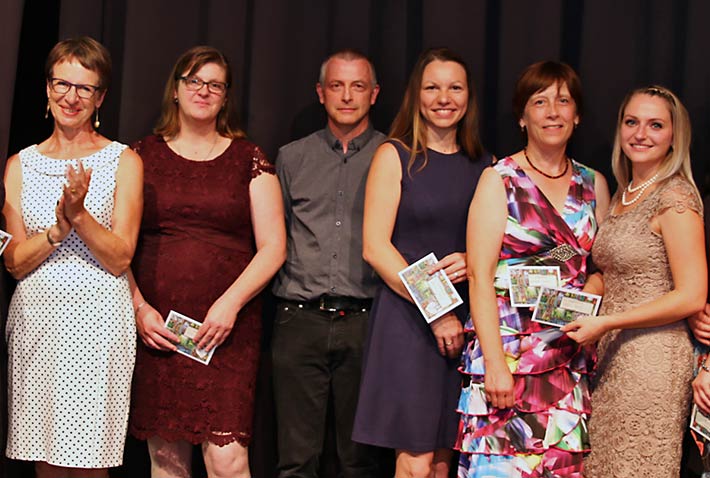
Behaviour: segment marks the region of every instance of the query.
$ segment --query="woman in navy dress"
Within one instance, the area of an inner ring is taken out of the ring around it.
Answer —
[[[398,272],[432,251],[440,261],[430,271],[443,270],[466,300],[465,232],[468,207],[481,172],[491,162],[478,140],[477,107],[470,74],[462,59],[449,49],[432,49],[422,53],[410,78],[403,102],[389,134],[390,140],[382,145],[375,154],[367,181],[364,220],[364,258],[384,281],[372,308],[360,394],[353,435],[354,441],[396,449],[396,477],[447,477],[457,426],[456,406],[460,379],[457,369],[463,338],[462,323],[468,310],[465,304],[429,324],[416,307],[398,276]]]

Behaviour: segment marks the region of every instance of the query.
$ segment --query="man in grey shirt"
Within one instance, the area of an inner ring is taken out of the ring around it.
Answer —
[[[351,50],[343,50],[332,55],[323,62],[316,90],[328,116],[326,128],[280,148],[275,167],[283,190],[288,235],[287,260],[275,279],[273,291],[278,301],[272,346],[274,388],[278,433],[279,477],[317,477],[324,438],[329,399],[333,401],[336,447],[343,476],[347,478],[367,478],[376,476],[376,459],[370,447],[352,442],[351,435],[359,388],[362,352],[370,306],[378,281],[372,270],[362,259],[362,223],[366,177],[373,154],[385,137],[371,127],[368,114],[379,92],[373,65],[364,55]]]

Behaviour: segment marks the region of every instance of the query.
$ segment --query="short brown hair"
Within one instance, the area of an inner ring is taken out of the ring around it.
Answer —
[[[65,61],[76,60],[85,68],[97,74],[99,81],[98,90],[105,91],[109,87],[112,68],[111,55],[104,46],[93,38],[85,36],[61,40],[53,47],[48,56],[45,67],[45,75],[48,82],[53,76],[53,70],[54,66]]]
[[[161,108],[161,113],[153,133],[169,139],[178,134],[180,130],[180,123],[178,111],[179,106],[174,100],[174,95],[177,90],[180,77],[184,75],[188,76],[193,75],[206,64],[213,63],[224,69],[226,77],[227,89],[225,93],[225,103],[218,113],[216,123],[216,130],[222,136],[230,138],[241,138],[246,136],[239,126],[234,104],[235,100],[231,98],[231,91],[232,77],[230,65],[224,54],[212,46],[195,46],[184,53],[179,57],[172,70],[165,87]]]
[[[581,118],[583,111],[583,104],[581,80],[575,71],[565,63],[553,61],[541,61],[530,65],[523,71],[516,83],[512,104],[516,121],[520,120],[523,116],[526,104],[532,95],[547,88],[552,85],[556,84],[560,86],[566,84],[571,96],[575,103],[577,116]]]
[[[424,70],[432,61],[454,62],[462,66],[465,72],[468,90],[468,99],[467,110],[457,126],[457,141],[467,156],[473,160],[479,159],[483,152],[483,148],[479,138],[478,110],[473,80],[468,67],[462,57],[455,52],[447,48],[432,48],[421,53],[411,73],[401,106],[393,122],[389,133],[389,137],[400,141],[410,152],[410,158],[407,169],[410,174],[418,153],[424,153],[424,162],[416,171],[422,170],[427,165],[426,146],[426,126],[422,121],[420,109],[420,94]]]

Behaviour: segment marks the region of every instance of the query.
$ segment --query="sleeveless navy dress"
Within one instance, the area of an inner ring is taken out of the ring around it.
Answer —
[[[431,451],[440,448],[452,448],[455,442],[458,420],[456,409],[460,387],[459,360],[440,356],[432,330],[415,305],[401,298],[386,285],[382,285],[375,298],[372,308],[364,357],[360,392],[352,439],[362,443],[417,452]],[[392,141],[399,154],[402,170],[401,197],[391,242],[410,264],[433,251],[439,260],[452,252],[465,252],[467,214],[480,174],[491,162],[490,155],[472,161],[464,152],[444,154],[428,149],[428,163],[423,170],[416,172],[424,158],[418,157],[410,175],[406,170],[410,154],[399,142]],[[463,323],[468,313],[467,282],[462,282],[456,287],[466,303],[453,310]]]

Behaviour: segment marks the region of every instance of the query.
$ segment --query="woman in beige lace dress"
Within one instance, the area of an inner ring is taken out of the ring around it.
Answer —
[[[619,188],[610,206],[608,216],[601,226],[592,250],[594,260],[601,272],[590,277],[584,290],[604,295],[600,317],[583,317],[563,328],[572,339],[584,344],[598,342],[599,363],[592,398],[593,416],[590,423],[591,454],[585,463],[585,478],[662,477],[677,478],[679,474],[682,438],[690,405],[693,351],[685,319],[703,308],[707,288],[701,199],[692,177],[689,158],[690,126],[687,112],[675,95],[665,88],[653,86],[634,91],[623,101],[619,114],[612,163]]]

